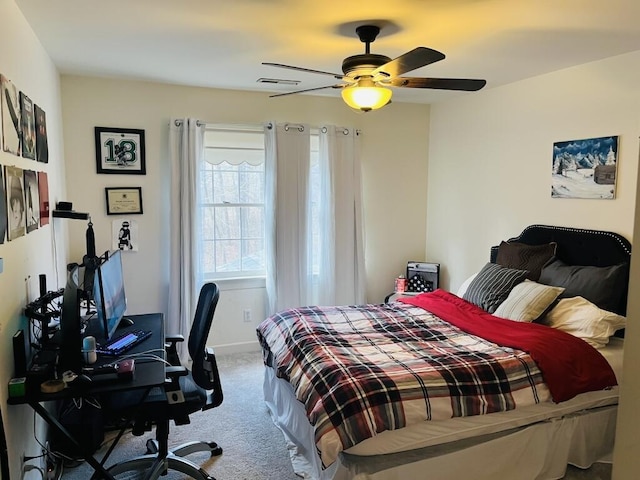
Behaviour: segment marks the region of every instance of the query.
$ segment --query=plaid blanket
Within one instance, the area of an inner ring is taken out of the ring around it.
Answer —
[[[324,466],[332,464],[340,452],[384,431],[402,428],[418,422],[505,411],[521,406],[548,401],[550,393],[536,364],[527,353],[511,348],[503,347],[466,333],[419,307],[401,303],[337,307],[307,307],[282,311],[263,321],[258,328],[258,337],[263,348],[266,363],[273,366],[278,376],[289,381],[293,386],[297,399],[304,404],[309,420],[314,427],[316,445]]]

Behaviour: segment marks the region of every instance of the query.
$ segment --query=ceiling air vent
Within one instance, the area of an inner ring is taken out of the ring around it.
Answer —
[[[256,81],[259,83],[273,84],[290,85],[297,85],[301,82],[297,80],[280,79],[268,78],[260,78]]]

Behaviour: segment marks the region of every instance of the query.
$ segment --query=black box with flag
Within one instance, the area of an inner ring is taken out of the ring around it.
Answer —
[[[440,265],[437,263],[409,261],[407,265],[406,275],[407,281],[407,292],[428,292],[436,290],[439,285],[439,273]]]

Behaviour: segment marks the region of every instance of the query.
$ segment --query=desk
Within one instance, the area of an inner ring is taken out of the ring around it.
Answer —
[[[146,390],[145,396],[152,387],[164,385],[165,376],[165,365],[161,362],[136,362],[134,377],[129,380],[120,380],[112,382],[105,382],[95,381],[87,385],[66,388],[60,392],[45,394],[36,389],[27,387],[27,395],[20,397],[8,397],[8,405],[27,404],[53,428],[66,437],[83,457],[103,478],[114,479],[103,466],[106,459],[120,437],[116,438],[105,459],[100,463],[93,457],[93,453],[86,450],[86,446],[81,445],[55,417],[41,403],[54,400],[78,398],[86,396],[111,395],[124,391],[130,391],[136,389]],[[164,349],[164,324],[163,315],[159,313],[128,316],[134,321],[134,325],[118,329],[117,335],[135,329],[151,330],[153,334],[125,354],[139,353],[154,349]],[[118,358],[100,356],[95,366],[112,362]],[[85,335],[90,335],[98,326],[90,324]]]

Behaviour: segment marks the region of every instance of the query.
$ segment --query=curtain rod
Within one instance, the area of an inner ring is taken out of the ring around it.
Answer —
[[[262,131],[262,126],[251,124],[221,124],[210,122],[203,122],[197,119],[196,124],[199,127],[203,125],[212,127],[218,130],[252,131],[256,131],[257,132]],[[283,126],[286,131],[292,128],[296,128],[302,133],[306,127],[302,124],[285,123]],[[311,131],[316,130],[326,134],[328,130],[326,126],[320,127],[310,127]],[[336,127],[336,129],[341,130],[344,135],[348,135],[351,131],[345,127]],[[182,125],[183,120],[177,118],[174,123],[178,127]],[[272,129],[274,125],[271,121],[265,125],[268,129]],[[359,136],[361,132],[359,129],[355,129],[355,134]]]
[[[287,132],[290,128],[295,128],[302,132],[305,128],[303,124],[296,124],[286,123],[282,125]],[[328,130],[326,126],[321,127],[310,127],[311,131],[316,130],[323,132],[321,133],[326,133]],[[347,127],[334,127],[338,130],[341,130],[344,135],[348,135],[350,131]],[[271,121],[265,125],[268,129],[272,129],[274,125]],[[356,135],[360,135],[360,129],[355,130]]]

